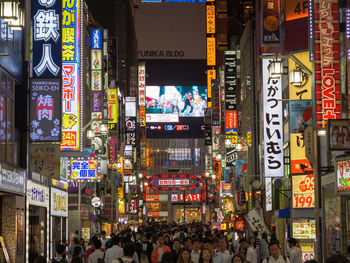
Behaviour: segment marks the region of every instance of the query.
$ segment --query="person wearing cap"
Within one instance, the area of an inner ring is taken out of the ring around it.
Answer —
[[[291,263],[299,263],[303,262],[301,260],[302,256],[302,252],[300,248],[296,246],[297,244],[297,240],[294,238],[292,238],[288,240],[288,243],[290,250],[288,254],[288,256],[290,260]]]

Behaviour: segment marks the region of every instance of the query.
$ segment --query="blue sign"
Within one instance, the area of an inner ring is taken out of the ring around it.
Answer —
[[[91,48],[94,49],[102,49],[102,29],[92,29],[91,32]]]
[[[96,216],[94,214],[90,214],[89,216],[89,220],[93,222],[96,220]]]
[[[61,35],[62,17],[62,0],[33,0],[32,5],[33,37],[32,42],[33,46],[32,61],[32,69],[33,78],[60,78],[62,75],[62,39]],[[66,20],[70,19],[71,14],[63,14],[63,18]]]
[[[70,181],[79,181],[83,180],[94,181],[98,181],[99,179],[99,173],[98,160],[96,159],[89,159],[87,160],[81,159],[79,160],[70,160]]]

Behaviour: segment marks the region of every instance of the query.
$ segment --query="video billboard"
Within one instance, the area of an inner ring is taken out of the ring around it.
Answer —
[[[147,137],[152,138],[174,138],[178,137],[185,138],[199,138],[204,137],[204,120],[205,110],[207,106],[207,86],[146,86],[146,121]]]

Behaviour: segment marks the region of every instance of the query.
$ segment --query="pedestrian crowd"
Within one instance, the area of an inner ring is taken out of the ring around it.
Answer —
[[[58,244],[55,249],[55,257],[51,259],[51,263],[244,263],[318,263],[313,258],[303,259],[301,250],[296,239],[288,239],[289,246],[287,255],[283,255],[280,245],[277,239],[273,234],[270,238],[265,232],[261,236],[256,233],[249,238],[245,237],[243,233],[238,231],[238,238],[235,238],[235,231],[227,232],[212,229],[206,225],[193,223],[185,225],[167,224],[161,224],[152,222],[147,226],[139,227],[137,232],[127,229],[117,233],[112,233],[109,239],[104,231],[99,236],[95,235],[91,237],[86,247],[84,240],[74,236],[71,246],[67,247],[63,244]],[[327,259],[326,263],[331,263],[335,262],[344,263],[349,263],[346,257],[339,256],[335,256]],[[47,262],[42,258],[38,258],[35,263],[42,263]]]

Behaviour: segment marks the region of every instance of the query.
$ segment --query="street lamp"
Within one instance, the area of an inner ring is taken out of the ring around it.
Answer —
[[[20,8],[19,10],[18,19],[14,20],[10,20],[8,23],[9,27],[13,30],[22,30],[24,27],[25,21],[24,23],[25,18],[25,14],[23,9]]]
[[[19,19],[19,2],[15,0],[2,0],[0,3],[0,18],[7,22],[11,23]]]
[[[140,180],[141,179],[143,178],[143,174],[141,173],[140,172],[138,176]]]
[[[283,73],[283,65],[282,61],[278,61],[277,59],[272,61],[271,61],[269,65],[268,66],[269,77],[273,79],[277,79],[280,78]]]
[[[212,176],[213,181],[214,179],[215,181],[216,176],[214,173]]]
[[[301,69],[296,69],[291,71],[290,72],[290,84],[297,86],[300,86],[303,82],[303,71],[302,73]]]
[[[92,139],[95,137],[95,131],[93,129],[89,129],[87,132],[87,138],[91,140]]]

